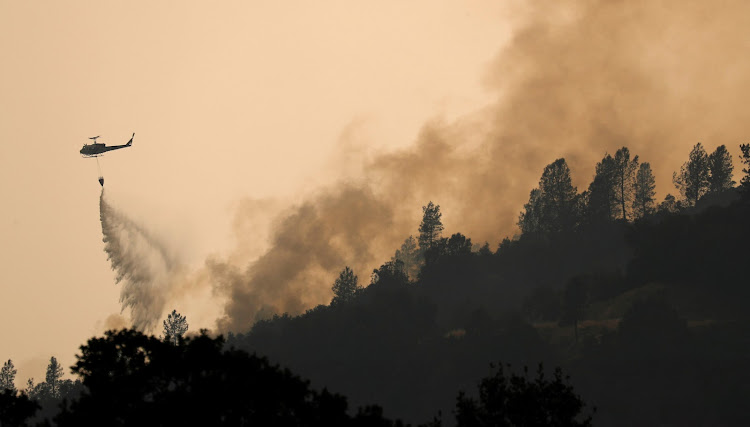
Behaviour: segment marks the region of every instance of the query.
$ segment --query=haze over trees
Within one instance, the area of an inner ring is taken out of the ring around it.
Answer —
[[[175,424],[236,425],[244,422],[265,425],[401,425],[392,418],[443,425],[461,425],[750,425],[745,401],[750,392],[750,340],[746,302],[750,296],[742,266],[750,255],[749,198],[733,187],[731,159],[721,147],[706,157],[703,174],[709,184],[701,191],[688,190],[688,175],[681,176],[682,200],[668,194],[660,205],[655,204],[656,184],[650,165],[623,147],[612,156],[604,154],[586,191],[578,193],[564,158],[548,164],[519,217],[520,235],[504,239],[493,253],[489,244],[475,247],[470,237],[455,229],[445,238],[440,207],[431,202],[424,206],[418,239],[408,236],[392,257],[371,272],[369,285],[363,287],[349,265],[332,278],[330,306],[320,305],[296,317],[283,313],[255,323],[252,329],[223,338],[202,335],[175,340],[159,339],[133,330],[113,331],[86,342],[72,371],[82,382],[62,379],[61,366],[51,357],[44,382],[17,393],[0,392],[0,422],[61,425]],[[543,362],[546,366],[562,366],[549,377],[540,369],[536,374],[514,373],[501,365],[488,377],[484,367],[498,359],[521,366]],[[184,317],[173,311],[164,323],[166,337],[182,336],[166,326],[181,324]],[[745,186],[750,168],[750,144],[741,148]],[[0,379],[16,376],[10,360],[0,373]],[[693,169],[690,157],[681,171]]]
[[[419,244],[419,248],[422,253],[426,252],[442,235],[443,225],[441,220],[442,214],[440,211],[440,206],[434,204],[431,200],[427,205],[423,207],[423,218],[419,228],[419,236],[418,240]]]
[[[398,248],[390,261],[399,261],[403,264],[405,273],[411,278],[409,279],[416,278],[422,261],[417,241],[411,234],[404,242],[399,250]]]
[[[747,237],[746,211],[733,189],[726,190],[728,202],[706,209],[713,199],[698,197],[695,208],[669,194],[657,207],[656,184],[651,167],[624,147],[614,156],[606,155],[598,165],[590,187],[580,195],[572,184],[571,172],[563,158],[548,165],[519,217],[522,235],[504,239],[495,253],[486,244],[478,250],[462,232],[432,239],[415,280],[408,281],[401,256],[395,256],[373,271],[370,284],[333,310],[321,305],[298,317],[280,316],[257,323],[249,332],[232,336],[229,342],[248,351],[258,351],[297,370],[315,383],[327,384],[362,405],[370,398],[409,421],[430,419],[438,406],[444,415],[451,412],[450,390],[461,389],[460,383],[483,375],[475,367],[499,358],[522,364],[534,361],[563,365],[572,373],[577,387],[590,403],[600,408],[594,421],[603,425],[664,423],[685,424],[699,418],[706,424],[725,416],[735,421],[747,419],[743,410],[716,387],[698,388],[711,376],[709,365],[744,346],[717,337],[742,334],[724,320],[696,329],[687,319],[737,318],[744,312],[739,303],[746,293],[732,264],[741,263],[741,250],[730,255],[722,247],[738,248],[742,233]],[[748,379],[746,374],[736,375],[724,372],[721,380],[735,388]],[[690,352],[689,347],[702,349],[702,354],[684,365],[670,362]],[[638,375],[628,374],[635,360],[647,360]],[[466,395],[478,408],[482,391],[477,395]],[[686,384],[675,394],[675,377]],[[715,338],[723,345],[701,347]],[[724,400],[706,398],[710,394],[722,395]],[[736,359],[735,369],[749,361]]]

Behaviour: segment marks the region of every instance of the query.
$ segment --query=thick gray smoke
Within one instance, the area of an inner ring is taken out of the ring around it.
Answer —
[[[140,330],[153,332],[154,328],[158,325],[164,311],[167,301],[172,293],[176,277],[181,268],[163,244],[153,237],[145,230],[107,202],[103,189],[100,198],[100,217],[103,236],[104,248],[113,269],[116,273],[116,282],[121,285],[120,299],[122,310],[129,309],[132,326]]]
[[[425,125],[412,148],[365,160],[362,182],[330,189],[291,210],[275,227],[269,250],[249,267],[209,261],[210,279],[228,300],[220,329],[242,330],[273,312],[298,312],[330,300],[330,285],[344,265],[353,265],[365,283],[370,270],[389,258],[405,237],[417,232],[422,206],[431,200],[441,205],[447,233],[462,232],[477,242],[489,241],[494,245],[505,236],[515,234],[518,214],[546,164],[565,156],[581,191],[592,181],[595,162],[624,145],[655,168],[658,195],[675,192],[670,179],[698,140],[710,149],[725,143],[735,155],[739,143],[746,142],[750,111],[745,104],[750,91],[750,45],[746,34],[750,24],[750,3],[744,1],[700,2],[635,0],[631,1],[594,0],[549,2],[536,1],[519,3],[512,43],[499,53],[485,78],[488,89],[497,92],[497,104],[452,123],[433,122]]]
[[[235,330],[248,327],[256,321],[276,313],[298,313],[322,303],[330,302],[330,278],[346,265],[355,266],[365,273],[363,280],[367,280],[366,268],[377,260],[375,249],[385,247],[393,240],[392,220],[394,214],[366,187],[345,185],[292,209],[280,218],[271,239],[271,248],[248,267],[217,260],[208,260],[207,265],[208,277],[220,293],[228,297],[224,317],[219,323],[220,330]]]
[[[737,155],[737,145],[746,141],[750,112],[745,103],[750,93],[750,46],[746,32],[750,25],[750,1],[726,0],[719,3],[639,0],[527,1],[517,4],[513,41],[496,56],[485,77],[487,88],[498,95],[495,104],[448,124],[437,119],[425,125],[411,148],[362,160],[362,177],[321,191],[283,213],[273,225],[268,249],[248,266],[238,254],[211,260],[190,281],[208,284],[227,302],[218,329],[241,331],[273,313],[297,313],[331,300],[330,288],[339,271],[349,264],[366,284],[371,270],[389,259],[405,238],[417,232],[422,206],[431,200],[441,205],[446,234],[462,232],[476,242],[496,245],[503,237],[515,234],[518,214],[546,164],[565,156],[580,191],[593,179],[594,164],[606,154],[626,145],[644,161],[650,162],[656,174],[658,196],[674,191],[670,176],[685,161],[692,145],[700,141],[709,149],[725,143]],[[101,216],[106,249],[122,288],[122,308],[129,308],[136,327],[151,328],[162,314],[167,297],[174,291],[179,269],[163,247],[131,221],[111,208],[101,195]],[[244,204],[236,215],[250,217],[265,209],[266,202]],[[239,244],[238,253],[254,246]]]

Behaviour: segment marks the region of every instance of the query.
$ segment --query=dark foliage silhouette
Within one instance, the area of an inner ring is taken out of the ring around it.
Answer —
[[[163,330],[164,338],[176,345],[187,331],[189,327],[186,317],[173,310],[163,322]]]
[[[0,371],[0,391],[7,390],[15,391],[16,389],[14,382],[17,371],[14,366],[13,362],[10,359],[5,363]]]
[[[423,207],[423,218],[419,228],[419,236],[418,240],[420,250],[423,252],[431,248],[433,244],[439,240],[442,234],[443,229],[443,225],[441,220],[442,214],[440,211],[440,206],[434,204],[431,200],[427,205]]]
[[[617,217],[627,221],[629,217],[628,210],[634,200],[636,172],[638,170],[639,158],[637,155],[631,159],[629,150],[626,146],[618,149],[613,159],[614,193],[614,197],[615,201],[618,206]]]
[[[725,145],[719,145],[715,151],[708,156],[709,170],[709,193],[719,193],[730,189],[734,187],[735,183],[733,179],[733,166],[730,155]]]
[[[741,185],[745,193],[746,194],[750,194],[750,144],[741,144],[740,147],[741,153],[740,158],[741,162],[745,167],[741,170],[745,175],[741,179]]]
[[[345,303],[352,300],[362,288],[358,284],[358,278],[350,268],[347,265],[344,270],[343,269],[333,284],[332,289],[334,295],[330,305],[335,305]]]
[[[548,166],[521,217],[528,232],[502,242],[494,254],[486,244],[477,251],[470,238],[460,233],[432,241],[416,280],[409,281],[398,256],[374,271],[369,284],[348,304],[317,307],[298,317],[283,315],[256,324],[248,333],[232,336],[231,344],[268,356],[318,383],[345,393],[359,406],[375,400],[396,416],[420,423],[439,412],[450,413],[450,396],[482,373],[476,367],[500,358],[517,364],[535,360],[564,367],[576,377],[576,388],[598,406],[597,422],[603,425],[690,424],[696,420],[707,426],[726,419],[741,425],[747,418],[737,396],[748,395],[750,380],[742,367],[749,363],[750,343],[743,337],[749,332],[745,304],[750,294],[741,268],[748,256],[750,206],[736,200],[736,189],[705,193],[692,205],[669,196],[656,210],[653,203],[654,181],[646,163],[639,163],[630,193],[616,198],[614,157],[606,156],[587,192],[577,196],[562,159]],[[624,199],[628,221],[622,221]],[[683,408],[681,402],[690,402],[690,409]],[[732,386],[724,391],[719,384]]]
[[[683,164],[679,172],[675,172],[673,176],[673,182],[687,202],[690,206],[694,206],[702,196],[708,192],[710,187],[710,167],[709,158],[702,144],[699,142],[694,146],[689,155],[688,161]]]
[[[577,190],[572,184],[570,170],[565,160],[561,158],[546,166],[539,181],[539,187],[531,192],[529,201],[524,207],[524,211],[520,214],[518,224],[523,233],[534,233],[541,232],[545,233],[571,230],[577,222],[576,201]]]
[[[456,404],[456,419],[458,427],[513,426],[591,426],[592,416],[582,414],[586,404],[573,390],[568,377],[564,377],[560,368],[555,369],[552,379],[545,378],[543,365],[538,366],[536,378],[530,378],[528,370],[525,366],[522,374],[511,373],[507,375],[501,363],[494,374],[481,380],[479,384],[479,399],[469,397],[463,392],[459,393]],[[510,365],[505,366],[510,370]]]
[[[31,420],[40,408],[39,404],[32,400],[24,393],[8,389],[0,390],[0,426],[17,427],[22,427],[28,425]]]
[[[633,210],[635,218],[645,218],[651,215],[655,209],[655,180],[649,163],[645,162],[640,164],[636,177],[634,187],[634,191]]]
[[[124,330],[117,332],[111,331],[101,338],[92,338],[84,345],[72,370],[81,377],[86,389],[79,398],[67,404],[55,420],[59,426],[117,425],[282,425],[358,425],[346,414],[347,402],[344,397],[324,391],[319,393],[310,389],[309,384],[288,371],[272,365],[265,359],[250,355],[242,351],[224,348],[224,341],[221,337],[213,338],[203,334],[175,345],[133,330]]]

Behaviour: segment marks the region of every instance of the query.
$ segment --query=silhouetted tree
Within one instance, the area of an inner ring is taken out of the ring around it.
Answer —
[[[17,427],[21,427],[29,425],[28,423],[40,408],[36,402],[32,400],[25,394],[15,390],[5,389],[0,391],[0,426]]]
[[[332,290],[334,295],[331,304],[333,306],[351,301],[362,288],[358,284],[358,278],[350,268],[346,265],[345,269],[340,272],[339,276],[335,281],[332,287]]]
[[[371,275],[371,285],[399,286],[408,284],[408,278],[404,270],[403,263],[399,261],[390,261],[381,265],[378,269],[374,269]]]
[[[180,340],[187,331],[189,326],[187,322],[186,317],[178,313],[173,309],[172,313],[168,315],[167,319],[163,321],[163,330],[164,338],[174,344],[178,344]]]
[[[543,366],[539,365],[535,379],[529,378],[528,368],[524,367],[524,373],[520,375],[513,373],[507,377],[501,364],[494,375],[482,379],[479,385],[479,400],[468,397],[462,392],[458,395],[455,413],[458,427],[533,426],[591,426],[592,415],[584,416],[582,412],[586,404],[574,391],[569,382],[569,377],[564,377],[560,368],[556,368],[551,381],[545,378]]]
[[[442,238],[433,244],[432,247],[425,252],[425,264],[430,265],[436,263],[442,256],[463,256],[472,254],[472,243],[470,238],[466,238],[462,233],[455,233],[449,238]]]
[[[599,222],[614,219],[613,210],[615,203],[614,184],[615,162],[611,155],[607,154],[596,166],[594,179],[589,186],[587,197],[586,212],[586,217],[589,222]]]
[[[472,255],[472,244],[471,239],[467,237],[460,233],[455,233],[448,239],[446,249],[447,255],[452,256],[457,256]]]
[[[29,397],[33,399],[34,397],[34,392],[36,388],[33,377],[29,377],[31,378],[28,378],[26,383],[26,387],[24,390],[25,394],[29,396]]]
[[[577,191],[572,182],[570,171],[565,159],[561,158],[546,167],[540,180],[540,185],[545,203],[543,203],[544,209],[544,222],[549,224],[549,231],[560,231],[572,228],[575,224],[575,213],[574,204]]]
[[[628,221],[627,208],[632,205],[634,193],[636,173],[638,166],[639,160],[637,155],[631,159],[628,147],[623,147],[616,152],[613,160],[614,192],[614,198],[619,207],[618,211],[618,216],[624,220]]]
[[[441,238],[443,227],[441,220],[442,214],[441,214],[439,205],[434,205],[432,201],[430,201],[427,206],[423,206],[423,218],[419,228],[419,245],[420,249],[423,253],[433,245],[437,241]]]
[[[501,255],[499,254],[507,253],[510,249],[512,247],[513,243],[508,237],[505,237],[498,245],[498,250],[497,248],[496,254]]]
[[[700,198],[708,192],[709,188],[709,180],[710,172],[708,156],[700,141],[693,148],[690,153],[688,161],[682,165],[679,173],[675,172],[673,175],[673,182],[687,202],[689,206],[694,206]]]
[[[404,270],[410,278],[415,278],[419,270],[420,262],[420,253],[417,245],[417,241],[413,236],[409,236],[401,246],[401,248],[397,250],[391,261],[401,261],[404,266]]]
[[[309,388],[309,384],[290,372],[271,365],[267,360],[233,349],[226,349],[223,337],[209,338],[203,330],[200,336],[185,339],[176,345],[132,330],[110,331],[102,338],[92,338],[82,347],[72,371],[82,378],[86,389],[79,397],[63,407],[62,411],[55,419],[58,426],[119,425],[204,425],[208,426],[267,425],[297,426],[302,425],[358,425],[346,414],[347,398],[324,391],[319,393]]]
[[[524,209],[519,216],[518,225],[522,233],[526,234],[535,233],[539,233],[544,231],[543,222],[543,216],[542,193],[540,189],[536,188],[531,190],[529,197],[529,201],[524,205]]]
[[[719,145],[715,151],[708,156],[709,172],[709,192],[716,193],[724,191],[733,188],[736,182],[732,180],[733,172],[733,166],[730,155],[725,145]]]
[[[49,397],[54,398],[60,398],[60,391],[61,379],[63,375],[63,370],[62,366],[58,363],[57,359],[53,356],[51,358],[46,371],[45,380]]]
[[[634,187],[635,191],[634,193],[633,210],[635,218],[643,218],[653,213],[655,204],[655,180],[649,163],[644,161],[640,166],[636,175],[635,183]]]
[[[9,359],[3,366],[0,372],[0,391],[7,390],[16,391],[16,388],[14,382],[17,371],[14,366],[13,362]]]
[[[488,256],[492,255],[492,252],[490,248],[489,242],[485,242],[480,248],[477,253],[482,256]]]
[[[559,232],[565,230],[572,229],[576,222],[576,211],[575,206],[577,190],[572,185],[570,170],[564,159],[561,158],[546,166],[540,179],[538,191],[532,190],[529,202],[524,206],[524,210],[519,217],[519,226],[523,232]]]
[[[740,157],[741,163],[746,166],[742,170],[743,173],[745,173],[740,182],[741,186],[746,190],[750,190],[750,144],[741,144],[740,147],[741,153]]]
[[[659,213],[666,214],[673,214],[678,212],[681,208],[680,204],[672,194],[667,194],[662,202],[658,205],[657,210]]]

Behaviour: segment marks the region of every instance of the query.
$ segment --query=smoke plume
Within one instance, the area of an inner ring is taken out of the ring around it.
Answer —
[[[103,193],[100,202],[105,248],[122,288],[121,303],[130,310],[134,326],[151,329],[162,316],[166,301],[178,290],[186,289],[182,282],[213,286],[214,293],[225,299],[224,315],[217,322],[220,330],[244,331],[256,321],[278,312],[295,314],[330,301],[332,281],[345,266],[353,267],[365,285],[371,270],[390,258],[404,239],[418,230],[422,206],[431,200],[441,206],[446,234],[462,232],[477,243],[498,241],[517,232],[518,214],[546,164],[564,156],[571,167],[575,184],[583,191],[592,179],[597,160],[623,146],[653,166],[659,196],[674,191],[670,176],[685,161],[692,145],[700,141],[709,149],[725,143],[736,156],[738,144],[748,141],[745,123],[750,123],[750,110],[746,106],[750,85],[750,37],[750,3],[743,1],[700,2],[636,0],[528,1],[517,3],[512,23],[514,31],[511,42],[494,58],[484,78],[487,90],[497,94],[495,103],[450,123],[436,118],[423,126],[411,148],[370,157],[361,153],[345,157],[347,162],[358,162],[362,168],[341,165],[340,170],[362,170],[360,175],[322,190],[281,213],[272,226],[268,244],[239,244],[236,254],[208,259],[204,268],[188,278],[166,249],[141,228],[108,204]],[[272,202],[240,204],[238,218],[260,216]],[[241,254],[261,246],[268,248],[249,265]],[[342,146],[350,146],[357,137],[355,127],[342,135]]]
[[[100,217],[103,236],[104,248],[113,269],[116,273],[116,282],[121,285],[120,298],[122,310],[129,309],[132,326],[144,331],[153,331],[161,319],[166,304],[173,292],[175,283],[181,268],[163,244],[153,237],[144,229],[108,203],[103,190],[100,196]],[[119,316],[107,318],[107,328],[115,325],[122,326],[124,320]]]
[[[517,232],[517,215],[546,164],[565,156],[581,191],[592,181],[595,163],[624,145],[654,166],[659,196],[675,191],[670,180],[694,144],[701,140],[709,149],[725,143],[735,155],[739,144],[746,140],[750,111],[744,103],[750,91],[750,42],[746,35],[750,17],[750,3],[739,1],[705,2],[592,0],[588,1],[526,2],[517,5],[512,42],[496,56],[484,79],[488,89],[498,94],[496,103],[451,123],[435,120],[425,125],[411,148],[363,159],[362,179],[331,188],[291,209],[275,226],[268,251],[248,267],[215,260],[207,262],[208,277],[228,300],[219,329],[245,330],[256,320],[278,312],[298,313],[317,304],[330,302],[330,285],[344,265],[355,266],[361,281],[379,262],[387,261],[406,236],[416,233],[423,205],[431,200],[441,205],[447,233],[462,232],[477,242],[496,242]]]

